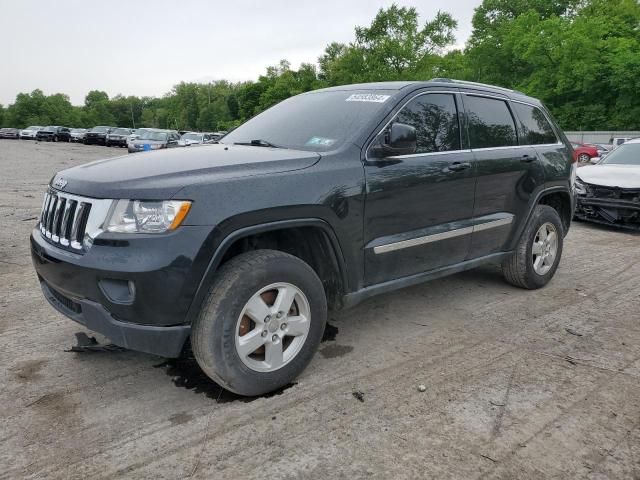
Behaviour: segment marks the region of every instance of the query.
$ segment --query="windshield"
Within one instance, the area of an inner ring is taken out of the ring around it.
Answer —
[[[198,141],[202,140],[202,134],[192,133],[186,133],[180,138],[183,140],[194,140]]]
[[[600,164],[606,164],[635,165],[640,166],[640,143],[624,143],[605,157],[603,159]]]
[[[71,130],[71,133],[81,133],[86,132],[86,129],[78,128],[76,128]]]
[[[92,127],[91,132],[96,133],[106,133],[109,128],[110,127],[102,126],[97,126],[93,128]]]
[[[55,132],[57,127],[53,126],[47,126],[47,127],[43,129],[43,131],[48,132]]]
[[[118,128],[111,132],[112,133],[122,135],[127,135],[130,133],[128,129],[124,128]]]
[[[30,126],[25,130],[38,130],[44,128],[41,126]]]
[[[317,92],[295,96],[280,103],[251,119],[228,134],[222,140],[222,144],[247,143],[258,140],[281,147],[311,151],[327,151],[337,148],[354,137],[382,109],[386,101],[396,92],[383,90],[369,91],[346,90]]]
[[[139,139],[142,140],[163,141],[167,141],[167,133],[165,132],[145,131],[140,135]]]

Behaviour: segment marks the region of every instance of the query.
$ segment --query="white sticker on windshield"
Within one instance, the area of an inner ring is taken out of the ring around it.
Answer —
[[[348,102],[365,102],[384,103],[391,95],[369,94],[352,94],[345,100]]]

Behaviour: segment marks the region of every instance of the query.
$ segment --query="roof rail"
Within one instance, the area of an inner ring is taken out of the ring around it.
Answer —
[[[461,80],[454,79],[448,78],[435,78],[431,80],[433,81],[451,83],[473,86],[477,86],[491,88],[517,94],[525,95],[524,93],[517,90],[510,89],[503,87],[488,84],[477,82]]]

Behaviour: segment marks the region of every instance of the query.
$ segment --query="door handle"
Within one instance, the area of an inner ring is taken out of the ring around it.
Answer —
[[[461,171],[467,169],[471,167],[471,164],[467,162],[455,162],[448,166],[449,171]]]
[[[527,154],[524,154],[520,159],[521,162],[528,163],[534,162],[536,158],[535,156],[531,156]]]

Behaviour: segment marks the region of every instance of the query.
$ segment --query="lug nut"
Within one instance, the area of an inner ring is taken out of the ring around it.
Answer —
[[[281,318],[283,316],[283,312],[281,311],[279,311],[276,315],[277,318]]]
[[[275,342],[277,341],[279,337],[277,336],[279,335],[273,335],[272,337],[272,341]]]
[[[282,323],[281,325],[281,329],[284,330],[286,329],[287,325],[286,323]]]
[[[261,335],[262,337],[266,337],[268,333],[267,330],[263,330]]]
[[[271,316],[269,315],[267,315],[264,320],[264,323],[268,323],[271,319]]]

